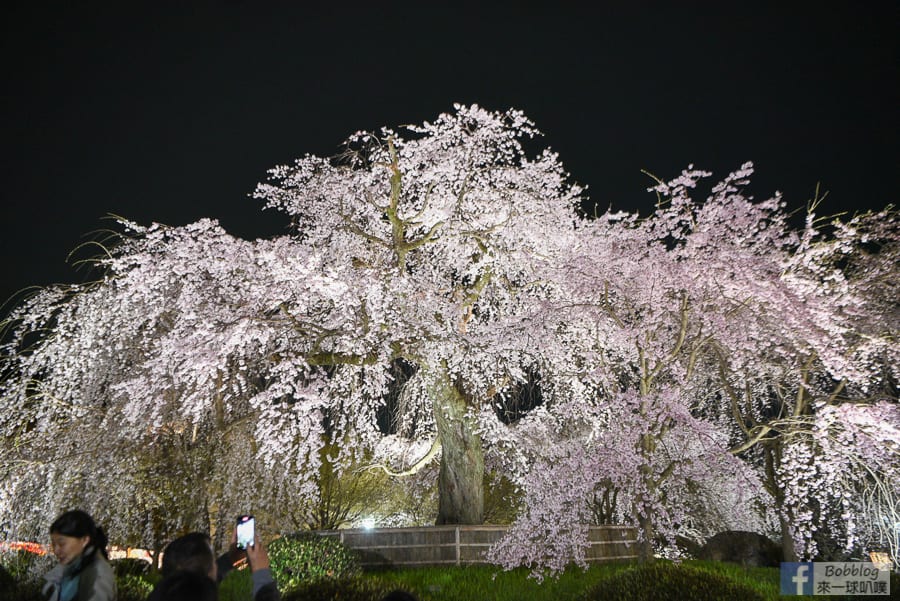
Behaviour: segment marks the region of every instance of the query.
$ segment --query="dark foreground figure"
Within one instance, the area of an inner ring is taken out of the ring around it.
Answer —
[[[228,552],[216,559],[209,536],[203,533],[195,532],[183,536],[171,542],[164,550],[162,569],[163,578],[148,597],[148,601],[214,601],[218,599],[217,584],[245,554],[250,565],[253,587],[252,592],[254,601],[280,601],[280,594],[271,574],[267,551],[257,538],[245,551],[237,550],[234,539]]]

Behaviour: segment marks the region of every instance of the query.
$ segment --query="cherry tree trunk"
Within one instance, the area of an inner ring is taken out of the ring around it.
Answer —
[[[654,540],[655,534],[652,503],[649,498],[643,495],[650,495],[656,491],[657,484],[654,480],[654,476],[651,464],[657,445],[657,440],[652,433],[641,434],[640,447],[643,461],[638,470],[639,477],[647,489],[648,493],[643,493],[637,500],[636,510],[639,529],[642,536],[639,546],[639,559],[643,562],[654,561]],[[647,402],[643,401],[641,407],[641,412],[646,418],[647,412]]]
[[[484,456],[481,438],[476,431],[474,420],[466,414],[467,408],[466,397],[449,379],[445,371],[441,370],[431,378],[430,391],[433,399],[437,431],[442,446],[442,450],[438,488],[439,502],[436,524],[464,524],[475,525],[483,523],[484,501],[483,481],[484,471]]]
[[[638,517],[638,523],[639,529],[643,537],[639,542],[638,551],[639,561],[644,562],[650,562],[654,560],[654,540],[655,534],[653,520],[649,515]]]
[[[772,496],[779,514],[779,522],[781,537],[782,561],[789,562],[798,562],[798,556],[791,529],[791,519],[793,513],[784,507],[785,501],[785,493],[776,475],[776,466],[780,464],[783,440],[779,438],[774,441],[764,445],[764,453],[766,480],[764,482],[766,489]]]
[[[783,514],[779,517],[781,533],[782,560],[786,562],[796,562],[799,560],[788,519]]]

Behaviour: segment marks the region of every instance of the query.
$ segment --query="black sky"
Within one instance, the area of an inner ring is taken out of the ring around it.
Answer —
[[[0,300],[27,285],[79,281],[80,274],[65,262],[68,253],[111,212],[144,223],[184,224],[205,216],[218,218],[229,232],[248,238],[285,232],[286,218],[264,211],[248,195],[270,168],[308,153],[330,155],[351,132],[431,119],[457,102],[524,110],[546,134],[544,142],[559,152],[574,179],[589,186],[591,198],[602,207],[649,210],[653,203],[642,168],[669,179],[690,163],[723,176],[749,159],[757,165],[752,192],[761,199],[780,189],[791,207],[803,206],[819,181],[829,193],[827,211],[879,208],[897,201],[897,2],[742,3],[604,2],[484,5],[461,3],[334,3],[312,8],[304,2],[184,2],[23,3],[3,10],[2,191]]]

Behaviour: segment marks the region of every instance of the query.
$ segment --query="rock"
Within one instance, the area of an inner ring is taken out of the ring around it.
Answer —
[[[755,532],[739,531],[726,531],[715,535],[708,540],[698,553],[698,559],[733,562],[744,566],[763,567],[778,567],[782,559],[782,551],[780,546],[768,538]]]
[[[701,552],[702,548],[700,544],[689,538],[677,534],[674,538],[675,546],[682,552],[692,558],[697,558]]]

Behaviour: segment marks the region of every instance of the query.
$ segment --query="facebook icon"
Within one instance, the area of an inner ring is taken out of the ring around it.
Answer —
[[[781,563],[780,578],[780,591],[781,595],[813,595],[813,562],[785,562]]]

